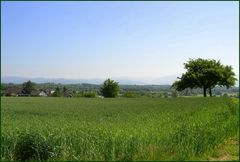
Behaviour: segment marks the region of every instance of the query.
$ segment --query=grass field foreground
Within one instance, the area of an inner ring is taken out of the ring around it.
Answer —
[[[17,160],[16,153],[18,149],[17,145],[21,139],[22,135],[29,135],[36,134],[42,138],[49,149],[49,156],[48,160],[194,160],[209,156],[213,154],[215,149],[219,147],[225,140],[236,135],[239,129],[239,101],[228,98],[176,98],[156,99],[132,98],[134,99],[120,98],[113,99],[81,98],[44,98],[18,97],[14,98],[1,97],[1,121],[2,125],[1,146],[1,154],[2,160]],[[40,158],[41,151],[37,150]]]

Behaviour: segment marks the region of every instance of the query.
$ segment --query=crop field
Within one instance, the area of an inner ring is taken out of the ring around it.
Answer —
[[[215,97],[211,98],[164,98],[160,99],[140,98],[119,98],[111,99],[89,98],[62,98],[18,97],[1,97],[1,154],[2,160],[36,159],[53,160],[122,160],[206,160],[223,141],[232,137],[238,135],[239,125],[239,103],[237,99]],[[34,146],[33,153],[29,150],[29,145]]]

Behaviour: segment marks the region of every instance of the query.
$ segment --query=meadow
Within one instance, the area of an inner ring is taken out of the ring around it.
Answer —
[[[31,140],[43,139],[45,148],[49,153],[47,160],[71,160],[75,161],[82,160],[119,160],[123,161],[136,160],[207,160],[218,146],[222,144],[225,140],[237,135],[239,130],[239,100],[221,97],[205,98],[201,97],[189,98],[162,98],[158,99],[144,98],[118,98],[112,99],[90,98],[53,98],[48,97],[44,98],[36,97],[1,97],[1,156],[2,160],[16,160],[18,152],[24,149],[18,142],[27,143],[22,139]],[[40,148],[37,151],[39,158],[44,150]]]

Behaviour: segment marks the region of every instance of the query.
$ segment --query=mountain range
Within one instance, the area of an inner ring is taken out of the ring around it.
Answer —
[[[87,83],[92,84],[102,84],[106,78],[105,79],[101,78],[84,79],[75,79],[57,78],[53,78],[35,77],[37,78],[32,77],[28,77],[8,76],[4,76],[6,77],[1,77],[1,83],[11,83],[20,84],[25,82],[29,80],[36,83],[52,83],[71,84]],[[172,84],[180,74],[176,75],[171,75],[162,77],[154,78],[143,77],[139,78],[116,77],[110,78],[116,81],[120,84],[135,85],[147,85],[151,84],[158,85],[165,85]]]
[[[106,78],[102,79],[104,78],[81,79],[75,79],[57,78],[53,78],[35,77],[37,78],[32,77],[28,77],[8,76],[4,76],[6,77],[1,77],[1,83],[10,83],[21,84],[29,80],[36,83],[52,83],[71,84],[78,84],[82,83],[97,84],[102,84]],[[114,77],[110,79],[112,79],[116,81],[120,84],[131,85],[171,85],[176,79],[177,81],[177,77],[181,76],[181,74],[174,74],[176,75],[171,75],[160,77],[153,78],[143,77],[139,78],[121,77]],[[239,82],[237,80],[236,85],[237,86],[239,86]],[[239,81],[239,75],[238,75],[236,77]]]

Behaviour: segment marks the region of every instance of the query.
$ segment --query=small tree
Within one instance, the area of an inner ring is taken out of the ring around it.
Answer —
[[[175,83],[171,86],[176,88],[176,90],[181,91],[187,88],[202,88],[203,90],[204,97],[206,97],[207,89],[211,97],[212,95],[212,89],[217,85],[221,86],[225,86],[228,88],[234,85],[236,80],[236,78],[234,78],[235,75],[233,71],[231,66],[225,66],[220,63],[220,61],[204,59],[199,58],[199,59],[194,60],[190,59],[187,63],[184,64],[187,71],[186,73],[182,74],[181,78],[179,78],[180,80],[173,82]]]
[[[52,96],[55,97],[60,97],[61,95],[60,89],[61,88],[57,87],[54,92]]]
[[[113,80],[109,79],[105,80],[102,87],[101,87],[100,91],[103,96],[107,98],[113,98],[117,96],[119,91],[119,87],[118,83]]]
[[[28,82],[23,83],[23,88],[22,93],[24,94],[28,94],[29,96],[34,89],[34,83],[29,80]]]

